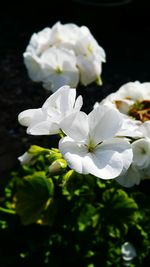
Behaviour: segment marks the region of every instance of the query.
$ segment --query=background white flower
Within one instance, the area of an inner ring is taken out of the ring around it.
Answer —
[[[148,121],[145,122],[139,126],[138,132],[136,133],[141,132],[141,137],[140,134],[137,140],[135,135],[135,140],[132,140],[132,144],[131,144],[133,152],[133,159],[132,163],[130,167],[124,175],[120,175],[116,180],[117,182],[126,187],[131,187],[135,185],[138,185],[141,181],[142,180],[146,179],[150,179],[150,122]]]
[[[61,46],[74,50],[75,45],[79,37],[78,38],[80,31],[80,27],[79,27],[75,24],[71,23],[65,24],[61,24],[60,22],[56,22],[51,29],[51,33],[50,44],[52,46],[61,47]]]
[[[105,179],[111,179],[116,177],[128,169],[132,161],[132,150],[130,145],[128,141],[121,138],[116,138],[116,134],[121,127],[122,123],[122,118],[117,110],[109,108],[108,106],[100,106],[99,108],[95,109],[88,115],[82,112],[76,114],[76,116],[73,114],[68,117],[67,120],[62,120],[61,124],[61,128],[68,136],[60,140],[59,144],[59,148],[62,154],[71,168],[80,173],[86,174],[90,173],[100,178]]]
[[[98,43],[93,36],[87,27],[83,26],[80,27],[72,23],[62,25],[59,21],[51,28],[46,28],[39,32],[32,35],[26,50],[23,55],[25,64],[30,78],[34,81],[41,82],[45,88],[54,92],[61,86],[67,84],[75,88],[80,81],[83,85],[87,85],[95,81],[100,85],[101,84],[101,80],[100,76],[102,71],[102,62],[106,61],[105,51]]]
[[[109,103],[113,104],[115,108],[116,108],[121,112],[125,114],[128,114],[131,108],[134,104],[139,103],[145,100],[150,100],[150,82],[147,82],[141,83],[138,81],[134,81],[136,82],[130,82],[125,84],[119,88],[116,92],[112,93],[109,95],[104,99],[103,99],[101,103]]]

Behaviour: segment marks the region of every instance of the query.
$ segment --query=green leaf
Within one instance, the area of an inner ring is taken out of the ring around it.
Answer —
[[[50,199],[49,199],[46,205],[46,208],[43,214],[41,224],[52,226],[54,221],[56,212],[57,212],[57,208],[55,200],[52,198]]]
[[[54,191],[54,187],[53,183],[51,179],[46,177],[45,172],[36,172],[32,175],[31,175],[24,177],[21,181],[20,179],[17,186],[16,201],[16,212],[20,215],[22,223],[26,225],[29,224],[33,223],[40,219],[42,215],[42,212],[45,210],[47,202],[53,195]]]
[[[98,216],[96,208],[91,204],[85,204],[81,211],[80,210],[80,215],[78,219],[78,225],[79,231],[83,231],[88,227],[90,226],[93,227],[95,226],[94,222],[95,223],[94,219],[98,219],[94,216]]]
[[[112,189],[105,190],[102,196],[102,202],[104,206],[103,205],[102,211],[102,215],[101,215],[104,221],[108,221],[108,225],[106,226],[112,225],[113,227],[115,226],[114,230],[112,231],[112,235],[118,237],[119,237],[119,233],[117,229],[118,228],[120,232],[120,236],[125,235],[129,225],[134,223],[136,224],[139,219],[139,209],[137,204],[133,198],[129,197],[127,193],[124,190],[120,189],[110,188]],[[126,230],[123,226],[123,223],[127,225]],[[110,232],[110,229],[108,229],[108,232]]]
[[[113,187],[112,189],[106,190],[103,194],[103,199],[104,203],[107,202],[105,203],[111,202],[111,209],[119,211],[119,210],[123,212],[128,212],[132,214],[133,211],[137,211],[138,210],[138,206],[136,202],[135,202],[133,198],[129,197],[127,193],[121,189],[119,189],[115,190]]]

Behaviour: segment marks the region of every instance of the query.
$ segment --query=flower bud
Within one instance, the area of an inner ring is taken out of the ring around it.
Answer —
[[[18,158],[18,159],[22,165],[26,164],[29,165],[30,164],[33,157],[33,155],[29,154],[31,153],[25,152],[24,154],[19,157]]]
[[[55,175],[60,174],[64,172],[67,166],[67,164],[65,160],[63,159],[58,159],[54,161],[49,167],[49,171],[51,175]]]

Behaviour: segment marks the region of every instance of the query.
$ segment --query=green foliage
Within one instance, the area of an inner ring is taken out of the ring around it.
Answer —
[[[20,166],[19,170],[13,173],[10,182],[5,190],[5,195],[0,210],[0,235],[2,240],[9,235],[10,244],[14,246],[13,252],[7,244],[6,252],[0,252],[0,266],[8,267],[7,253],[8,253],[12,263],[18,266],[53,266],[51,267],[71,266],[96,267],[101,266],[105,267],[114,266],[116,267],[125,266],[121,254],[121,247],[124,242],[131,242],[135,247],[138,256],[131,262],[129,266],[142,266],[150,251],[150,227],[149,223],[150,215],[150,198],[136,189],[128,190],[123,189],[114,180],[110,181],[103,181],[91,175],[81,175],[68,168],[67,164],[60,153],[57,149],[46,149],[36,146],[32,146],[28,152],[32,156],[30,162]]]
[[[34,174],[23,177],[23,179],[18,181],[17,184],[17,192],[15,196],[15,208],[17,213],[21,218],[23,224],[28,224],[36,222],[44,216],[43,214],[49,206],[51,202],[52,197],[54,193],[54,187],[52,179],[46,177],[45,172],[41,172],[39,171],[40,172],[35,172]]]

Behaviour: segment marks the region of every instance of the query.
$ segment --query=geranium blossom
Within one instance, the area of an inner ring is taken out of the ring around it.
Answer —
[[[130,82],[120,87],[120,89],[115,92],[107,96],[101,103],[105,103],[112,105],[116,108],[121,112],[128,115],[132,116],[139,120],[144,121],[149,120],[149,114],[144,112],[150,108],[149,100],[150,102],[150,83],[148,82],[141,83],[138,81],[134,81],[136,82]]]
[[[109,108],[108,106],[100,106],[99,108],[95,109],[88,115],[82,112],[78,113],[74,117],[74,114],[70,115],[67,119],[61,122],[61,128],[68,136],[61,139],[59,145],[59,149],[71,168],[80,173],[86,174],[90,173],[100,178],[105,179],[111,179],[116,177],[120,174],[125,172],[129,167],[132,161],[132,152],[131,147],[128,141],[122,138],[117,138],[116,135],[121,127],[122,123],[122,117],[117,110]]]
[[[61,47],[61,46],[74,50],[75,45],[79,37],[80,31],[80,27],[79,27],[75,24],[71,23],[65,24],[61,24],[60,22],[56,22],[51,29],[50,44],[52,46],[54,46]]]
[[[141,132],[141,138],[135,139],[132,143],[133,156],[133,160],[132,163],[130,167],[124,175],[120,175],[116,180],[122,185],[126,187],[131,187],[134,185],[138,185],[141,181],[142,180],[146,179],[150,179],[150,122],[148,121],[143,123],[143,124],[139,126],[139,132]]]
[[[102,71],[102,62],[106,61],[105,51],[98,43],[92,35],[88,28],[84,26],[79,27],[72,23],[62,25],[59,21],[51,28],[46,28],[38,33],[34,33],[31,38],[27,47],[23,55],[25,64],[27,68],[29,76],[32,80],[38,82],[42,82],[45,88],[54,92],[61,86],[67,84],[75,88],[80,81],[83,85],[87,85],[95,81],[99,84],[101,84],[100,76]]]
[[[18,117],[20,124],[27,127],[27,132],[28,134],[37,135],[43,135],[56,134],[60,132],[60,122],[68,116],[69,114],[77,112],[81,109],[82,105],[82,98],[80,95],[76,100],[76,89],[72,88],[68,86],[63,86],[56,92],[49,97],[45,102],[41,108],[33,109],[26,110],[20,113]]]

